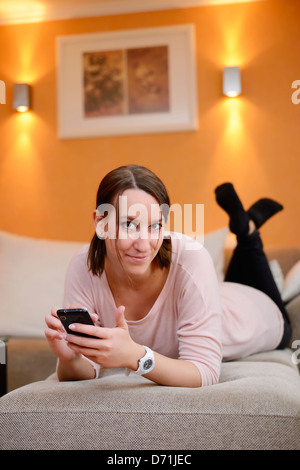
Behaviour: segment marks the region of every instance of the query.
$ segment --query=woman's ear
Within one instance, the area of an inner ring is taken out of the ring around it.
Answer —
[[[97,225],[100,220],[101,220],[101,216],[98,210],[94,210],[93,213],[93,219],[95,230],[97,227]]]
[[[116,214],[115,207],[110,204],[103,204],[102,207],[103,212],[98,210],[98,209],[93,211],[93,217],[95,229],[97,234],[98,238],[103,239],[109,238],[114,239],[116,238],[117,225],[116,222]]]
[[[105,239],[105,221],[103,216],[101,216],[98,210],[94,210],[93,213],[93,219],[96,233],[99,239]]]

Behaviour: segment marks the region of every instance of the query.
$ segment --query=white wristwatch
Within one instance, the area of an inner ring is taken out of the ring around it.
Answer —
[[[143,375],[150,372],[154,367],[155,363],[154,355],[152,350],[146,346],[143,345],[144,349],[146,350],[146,354],[139,360],[139,366],[137,370],[133,372],[138,375]]]

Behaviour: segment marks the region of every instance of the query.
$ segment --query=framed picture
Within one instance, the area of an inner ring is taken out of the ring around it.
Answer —
[[[196,77],[194,25],[181,25],[176,26],[57,37],[58,125],[58,136],[62,139],[100,136],[196,130],[198,125],[197,116]]]

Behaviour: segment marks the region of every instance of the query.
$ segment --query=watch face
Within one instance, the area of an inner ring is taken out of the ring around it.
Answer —
[[[151,368],[153,363],[152,359],[148,359],[144,362],[143,367],[144,368],[142,369],[147,370]]]

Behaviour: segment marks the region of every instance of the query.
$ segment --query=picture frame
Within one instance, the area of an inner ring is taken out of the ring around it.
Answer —
[[[65,139],[133,134],[191,131],[198,129],[195,52],[195,37],[194,24],[96,33],[56,37],[57,54],[57,80],[58,138]]]

